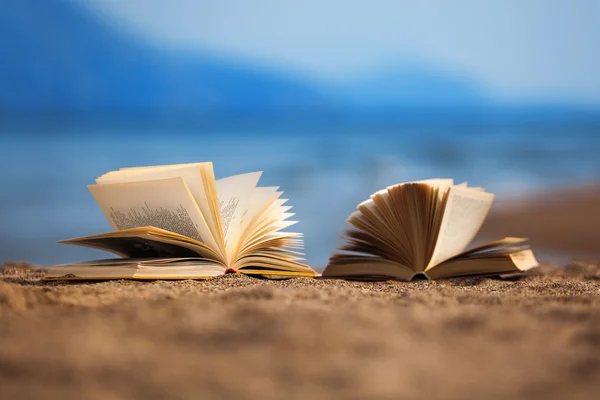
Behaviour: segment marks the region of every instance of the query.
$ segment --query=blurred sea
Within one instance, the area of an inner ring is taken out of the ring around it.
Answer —
[[[600,142],[597,128],[555,126],[547,129],[541,127],[505,128],[465,128],[464,133],[457,129],[429,128],[343,133],[327,131],[266,133],[262,132],[219,132],[198,134],[193,132],[85,132],[42,136],[12,132],[1,137],[0,176],[0,261],[25,260],[44,265],[105,257],[109,253],[57,244],[56,240],[107,231],[110,227],[86,187],[99,175],[121,167],[204,161],[213,161],[217,178],[258,170],[265,171],[259,184],[281,186],[300,223],[294,227],[305,235],[307,261],[317,267],[325,265],[329,255],[340,242],[339,237],[347,216],[358,203],[380,188],[399,182],[437,177],[449,177],[488,189],[497,194],[497,199],[526,195],[542,189],[582,184],[600,180]]]

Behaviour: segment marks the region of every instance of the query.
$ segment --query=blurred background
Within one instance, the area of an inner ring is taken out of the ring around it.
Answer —
[[[86,188],[97,176],[120,167],[203,161],[214,161],[217,177],[264,169],[262,184],[282,186],[301,222],[296,227],[305,234],[308,262],[319,268],[337,245],[348,214],[374,191],[395,182],[448,176],[493,191],[497,196],[490,224],[484,227],[483,235],[529,235],[543,256],[594,254],[599,249],[600,103],[600,2],[593,0],[487,0],[293,1],[267,0],[0,0],[0,261],[25,260],[44,265],[104,257],[106,253],[56,244],[56,240],[107,231],[110,227]]]

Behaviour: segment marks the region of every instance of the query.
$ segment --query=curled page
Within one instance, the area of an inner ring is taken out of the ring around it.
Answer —
[[[273,202],[278,196],[277,191],[280,187],[256,187],[253,191],[251,195],[247,200],[246,206],[240,226],[240,235],[243,235],[246,229],[252,220],[261,209],[268,201]]]
[[[213,237],[207,224],[194,198],[184,181],[181,177],[148,181],[92,185],[88,187],[113,229],[118,230],[146,226],[153,226],[183,235],[204,243],[215,250],[219,248]]]
[[[225,247],[228,258],[232,256],[240,234],[240,228],[245,211],[247,202],[254,192],[260,178],[262,172],[255,172],[228,177],[217,180],[216,185],[221,216],[221,220],[225,242]]]
[[[494,198],[493,194],[456,186],[449,188],[448,197],[434,251],[426,270],[462,252],[473,239],[481,227],[491,207]]]
[[[208,196],[208,189],[203,181],[202,172],[203,167],[212,172],[212,163],[207,163],[200,163],[173,165],[150,167],[139,167],[124,169],[104,175],[96,180],[97,184],[102,184],[123,183],[155,180],[178,177],[182,177],[193,196],[201,211],[215,241],[219,240],[221,233],[217,231],[217,227],[213,220],[212,216],[210,200]]]

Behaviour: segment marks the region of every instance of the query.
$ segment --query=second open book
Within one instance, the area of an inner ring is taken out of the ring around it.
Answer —
[[[66,240],[61,243],[91,247],[111,252],[124,258],[53,266],[48,272],[47,279],[108,279],[112,278],[167,279],[201,278],[219,275],[232,271],[249,274],[301,276],[315,276],[316,272],[302,262],[302,234],[282,231],[297,222],[288,220],[293,215],[277,187],[257,187],[261,171],[215,180],[212,162],[201,163],[145,167],[125,168],[102,175],[89,189],[114,231],[101,234]]]
[[[452,179],[434,179],[394,185],[377,192],[358,206],[356,211],[349,216],[348,221],[352,226],[346,233],[347,242],[330,259],[323,277],[365,279],[394,279],[409,280],[418,277],[434,279],[465,275],[503,274],[518,273],[534,267],[537,263],[531,250],[524,243],[526,239],[510,237],[498,240],[464,251],[467,245],[472,241],[482,225],[490,209],[494,195],[486,192],[482,188],[468,187],[466,183],[455,186]]]

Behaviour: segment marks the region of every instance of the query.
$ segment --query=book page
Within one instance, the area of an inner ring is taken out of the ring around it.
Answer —
[[[454,185],[454,182],[452,178],[432,178],[434,179],[429,179],[416,181],[412,182],[406,182],[409,183],[425,183],[429,184],[433,186],[450,186]],[[467,186],[466,182],[464,182],[457,186],[462,186],[466,187]]]
[[[219,249],[196,202],[184,181],[181,177],[165,179],[137,182],[89,185],[88,187],[113,229],[118,230],[146,226],[153,226],[183,235],[204,243],[214,249]]]
[[[232,253],[237,243],[240,233],[240,228],[248,199],[251,197],[259,181],[262,172],[254,172],[220,179],[216,181],[217,192],[220,209],[226,253],[229,257]]]
[[[212,162],[194,162],[192,163],[174,164],[158,165],[144,166],[124,167],[120,168],[117,172],[121,173],[124,172],[128,172],[137,170],[150,169],[163,169],[176,168],[192,166],[200,165],[205,164],[212,164]]]
[[[478,257],[468,258],[458,258],[449,260],[438,265],[430,269],[427,273],[431,279],[436,279],[459,276],[470,275],[491,275],[510,274],[528,270],[537,266],[538,264],[531,249],[523,249],[509,254],[482,254]]]
[[[247,200],[245,209],[240,226],[240,235],[243,233],[253,219],[261,209],[265,203],[275,201],[282,192],[277,193],[278,187],[256,187],[251,195]]]
[[[95,248],[111,252],[123,257],[162,257],[169,256],[174,257],[191,256],[195,257],[200,256],[214,260],[223,261],[223,257],[214,249],[203,243],[182,235],[151,226],[139,227],[119,230],[59,241],[59,243]]]
[[[416,183],[425,183],[438,188],[438,202],[441,202],[447,190],[454,185],[453,179],[449,178],[433,178],[435,179],[430,179],[418,181],[413,182]],[[467,184],[468,183],[464,182],[455,186],[462,187],[467,188]]]
[[[473,239],[481,227],[491,207],[494,196],[493,194],[472,190],[465,188],[454,186],[449,189],[448,197],[434,251],[426,270],[462,252]]]
[[[245,213],[240,226],[237,242],[234,251],[230,252],[231,260],[237,259],[246,247],[251,242],[259,235],[269,212],[273,207],[274,203],[277,202],[282,193],[277,191],[278,187],[258,187],[254,189],[254,193],[248,200]],[[281,207],[282,213],[290,209],[292,207]],[[278,202],[282,205],[285,200]]]
[[[467,250],[455,256],[455,258],[472,256],[477,256],[478,254],[494,252],[495,253],[512,253],[513,248],[527,246],[523,243],[527,241],[527,238],[510,237],[506,237],[504,238],[492,241]]]
[[[205,188],[201,173],[201,168],[204,163],[188,164],[157,167],[140,167],[119,171],[120,173],[115,174],[98,178],[95,182],[102,184],[136,182],[163,179],[168,178],[181,177],[184,181],[197,203],[201,211],[215,241],[219,240],[218,236],[222,234],[217,229],[212,217],[209,200],[207,194],[208,190]]]
[[[239,250],[242,250],[253,244],[257,244],[269,240],[269,235],[278,231],[296,224],[299,221],[287,221],[287,219],[296,214],[293,213],[286,213],[292,206],[282,206],[289,199],[277,199],[254,219],[250,227],[251,231],[247,231],[238,245],[236,255],[239,255]]]

